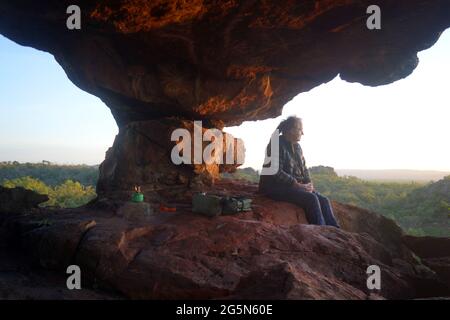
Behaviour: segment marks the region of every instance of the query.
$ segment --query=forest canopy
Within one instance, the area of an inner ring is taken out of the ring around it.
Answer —
[[[332,167],[318,166],[310,168],[310,172],[316,190],[333,200],[350,204],[380,213],[395,220],[407,233],[415,235],[450,236],[450,175],[436,182],[425,183],[421,182],[387,182],[367,181],[351,176],[338,176]],[[257,171],[251,168],[238,169],[234,174],[226,174],[224,177],[242,179],[253,182],[259,182],[259,175]]]

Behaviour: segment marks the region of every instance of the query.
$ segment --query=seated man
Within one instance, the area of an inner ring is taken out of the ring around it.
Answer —
[[[272,175],[261,175],[259,185],[259,190],[274,200],[292,202],[305,210],[307,220],[310,224],[323,225],[329,225],[340,228],[334,216],[330,202],[327,198],[314,190],[301,148],[298,142],[303,134],[301,118],[292,116],[281,122],[278,128],[282,134],[279,137],[279,150],[278,154],[279,166],[278,171]],[[269,144],[267,153],[270,149],[270,144]],[[265,166],[271,165],[267,163]]]

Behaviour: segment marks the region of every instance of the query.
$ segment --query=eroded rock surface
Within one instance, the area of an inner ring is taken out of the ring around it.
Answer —
[[[21,187],[7,188],[0,186],[0,214],[5,213],[18,213],[28,211],[33,208],[37,208],[39,204],[43,203],[49,200],[49,197],[46,195],[42,195],[30,190],[25,189]]]
[[[61,299],[68,300],[101,300],[124,299],[120,295],[87,288],[83,288],[83,290],[68,290],[66,285],[67,275],[63,269],[57,272],[30,265],[30,261],[23,254],[16,252],[12,252],[11,248],[6,248],[0,241],[0,300],[57,300]]]
[[[408,236],[404,236],[404,241],[408,247],[412,250],[421,258],[422,262],[437,273],[442,280],[446,282],[449,287],[450,285],[450,238],[438,237],[417,237],[406,235]]]
[[[450,296],[450,290],[441,275],[425,264],[404,244],[402,231],[390,220],[374,213],[333,202],[334,210],[344,229],[322,226],[306,225],[303,211],[290,203],[276,202],[255,194],[256,185],[226,181],[216,185],[217,191],[246,194],[254,200],[253,210],[242,214],[209,218],[193,213],[187,208],[180,208],[176,213],[156,212],[144,221],[125,218],[114,210],[91,207],[57,211],[42,210],[40,214],[0,216],[2,234],[33,257],[35,262],[50,270],[63,270],[69,263],[79,265],[83,271],[83,281],[105,289],[114,290],[129,298],[168,299],[272,299],[371,299],[378,298],[401,299]],[[366,289],[367,267],[374,264],[381,267],[382,289],[374,292]]]
[[[50,0],[46,1],[20,0],[0,4],[0,33],[19,43],[51,52],[67,73],[70,79],[81,88],[101,98],[110,107],[120,127],[129,122],[177,116],[187,119],[206,119],[227,125],[238,124],[245,120],[263,119],[279,115],[284,104],[298,94],[330,80],[339,74],[343,79],[370,85],[386,84],[408,76],[418,64],[416,53],[433,45],[443,30],[450,26],[450,3],[446,0],[420,0],[376,1],[382,12],[382,30],[372,31],[365,26],[369,15],[365,12],[372,1],[349,0],[215,1],[142,0],[72,1]],[[82,29],[70,32],[66,26],[66,8],[74,4],[80,5],[82,16]]]
[[[148,202],[158,202],[162,199],[173,201],[187,198],[186,190],[199,190],[203,188],[209,188],[219,177],[220,172],[229,172],[235,170],[238,165],[238,150],[242,156],[241,164],[244,159],[245,149],[241,140],[235,138],[231,135],[221,132],[223,140],[220,148],[215,149],[216,156],[222,159],[223,164],[212,163],[207,165],[203,160],[203,153],[205,149],[211,142],[203,142],[203,136],[207,128],[191,121],[181,121],[177,119],[162,119],[130,123],[122,128],[116,138],[113,146],[107,151],[105,160],[100,167],[100,173],[96,191],[103,197],[114,199],[129,200],[136,184],[140,186]],[[180,154],[182,150],[186,154],[189,149],[190,165],[174,165],[172,153]],[[185,130],[188,135],[187,140],[180,138],[178,143],[170,138],[175,130]],[[202,163],[195,163],[195,147],[198,140],[200,159]],[[227,158],[231,159],[233,164],[226,164]],[[195,130],[200,137],[196,138]],[[229,143],[227,148],[227,139]]]

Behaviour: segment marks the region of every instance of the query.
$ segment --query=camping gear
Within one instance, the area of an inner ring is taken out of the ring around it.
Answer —
[[[222,197],[215,195],[211,195],[204,193],[198,193],[193,195],[192,202],[192,211],[198,213],[208,216],[212,217],[220,215],[222,212]]]
[[[132,198],[132,202],[143,202],[144,200],[144,195],[141,193],[135,193],[137,192],[133,193]]]
[[[139,221],[144,220],[148,218],[155,213],[153,209],[149,203],[143,202],[126,202],[118,208],[117,213],[118,216],[131,221]]]
[[[228,215],[251,210],[251,199],[239,196],[223,196],[215,195],[204,193],[198,193],[193,195],[192,202],[192,211],[198,213],[204,214],[204,215],[212,217],[220,215]]]
[[[251,211],[251,207],[252,201],[251,199],[240,196],[236,196],[238,197],[225,197],[223,200],[223,205],[222,214],[224,215],[228,215],[238,213],[240,212]]]
[[[140,186],[135,186],[135,191],[132,196],[131,201],[134,202],[143,202],[144,200],[144,196],[141,192]]]
[[[160,204],[160,208],[159,208],[161,212],[175,212],[177,211],[176,207],[169,207],[162,204]]]

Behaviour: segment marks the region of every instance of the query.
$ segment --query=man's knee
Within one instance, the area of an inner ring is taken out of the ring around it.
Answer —
[[[315,193],[316,197],[318,198],[320,202],[330,202],[330,200],[325,196],[319,193]]]
[[[318,192],[315,192],[314,190],[313,194],[320,199],[325,199],[323,198],[327,199],[326,196],[323,195]]]
[[[308,206],[313,207],[320,205],[319,199],[316,194],[312,193],[308,193],[304,196],[305,202],[306,202]]]

